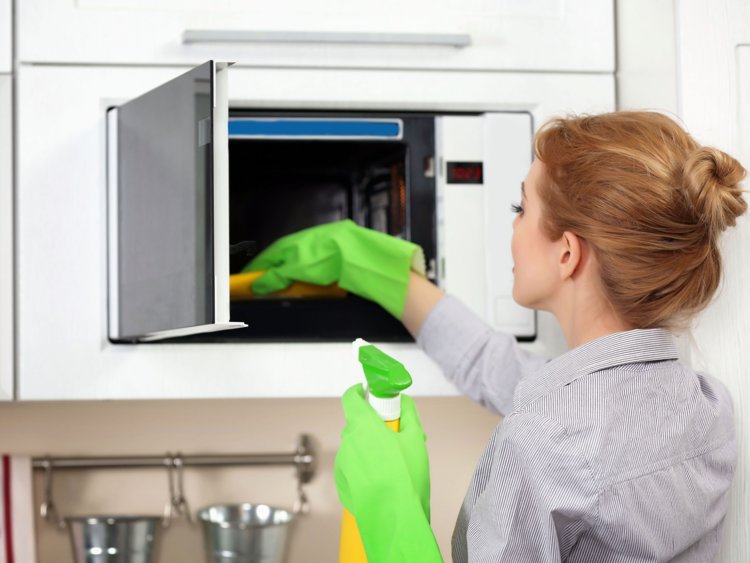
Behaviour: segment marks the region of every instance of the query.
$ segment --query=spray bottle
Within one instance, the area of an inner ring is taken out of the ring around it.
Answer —
[[[365,377],[365,394],[369,403],[380,416],[388,427],[394,431],[399,431],[401,397],[399,393],[411,385],[412,379],[402,364],[362,339],[358,339],[353,342],[353,349],[356,359],[361,363]],[[366,563],[367,559],[357,526],[356,521],[351,513],[344,508],[342,518],[341,537],[339,563]]]

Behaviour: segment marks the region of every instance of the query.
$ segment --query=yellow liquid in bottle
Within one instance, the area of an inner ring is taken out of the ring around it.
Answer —
[[[367,559],[357,526],[356,521],[352,514],[347,510],[343,508],[341,531],[341,538],[339,558],[339,563],[366,563]],[[385,421],[385,424],[394,431],[398,433],[401,421],[397,420]]]

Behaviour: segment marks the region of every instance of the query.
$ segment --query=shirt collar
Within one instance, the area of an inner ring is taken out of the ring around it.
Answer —
[[[617,366],[636,363],[678,359],[678,351],[673,336],[667,331],[660,329],[636,329],[606,335],[571,350],[546,363],[541,369],[529,375],[520,381],[514,394],[514,410],[518,410],[540,397],[585,375]]]

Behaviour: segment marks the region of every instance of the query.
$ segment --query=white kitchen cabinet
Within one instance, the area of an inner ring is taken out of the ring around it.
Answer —
[[[335,396],[358,378],[348,344],[263,344],[259,343],[165,344],[111,344],[107,338],[107,238],[105,109],[134,97],[182,73],[182,68],[119,68],[32,66],[20,65],[18,80],[18,216],[17,220],[18,268],[18,398],[27,400],[48,399]],[[246,69],[233,68],[229,73],[230,107],[401,109],[484,111],[518,110],[531,112],[537,125],[553,113],[573,111],[606,111],[614,108],[614,83],[611,75],[586,74],[401,72],[397,71]],[[414,344],[389,344],[382,347],[398,356],[415,375],[414,394],[442,395],[455,393],[436,367]],[[542,353],[554,353],[556,333],[541,321],[538,340],[532,346]]]
[[[180,2],[173,0],[26,0],[17,3],[19,30],[19,62],[56,63],[199,64],[208,59],[234,61],[242,65],[312,67],[509,70],[613,72],[614,68],[614,17],[612,0],[500,0],[492,3],[484,0],[366,0],[355,2],[336,0],[262,3],[239,0],[191,0]]]
[[[750,45],[744,45],[737,48],[737,75],[739,100],[738,109],[738,123],[750,123]],[[747,127],[741,127],[738,132],[738,139],[739,159],[747,169],[750,164],[750,132]]]
[[[0,0],[0,73],[10,73],[12,68],[12,19],[11,0]]]
[[[676,2],[677,71],[679,100],[679,115],[689,131],[699,142],[717,147],[738,158],[745,168],[750,168],[750,137],[748,126],[750,114],[750,4],[745,0],[696,0],[689,2]],[[697,367],[718,377],[727,387],[733,399],[737,440],[740,446],[735,476],[729,495],[729,507],[722,533],[720,550],[714,561],[724,563],[743,563],[750,560],[750,537],[747,523],[750,516],[750,458],[747,452],[747,437],[750,433],[750,381],[747,376],[750,363],[750,303],[747,290],[747,281],[750,271],[748,248],[750,241],[750,224],[747,214],[723,235],[721,245],[724,276],[721,288],[714,301],[700,316],[693,332],[695,344],[692,360]],[[748,189],[747,177],[742,184]]]
[[[12,76],[7,74],[0,74],[0,400],[12,399],[14,395],[14,346],[13,311],[13,205],[12,170]]]

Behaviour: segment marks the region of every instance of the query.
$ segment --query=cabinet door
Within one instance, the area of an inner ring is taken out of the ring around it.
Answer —
[[[210,61],[108,112],[109,321],[109,336],[114,340],[145,341],[245,326],[229,322],[228,159],[226,64]]]
[[[677,63],[678,90],[680,102],[680,118],[693,136],[703,144],[714,146],[736,157],[745,168],[750,168],[750,134],[748,123],[750,116],[750,3],[745,0],[702,0],[681,3],[676,11]],[[750,302],[748,298],[747,281],[750,271],[748,248],[750,241],[750,224],[747,214],[722,235],[721,246],[723,275],[721,287],[712,303],[699,317],[691,336],[694,365],[718,378],[726,385],[734,403],[736,431],[740,444],[746,444],[750,429],[750,381],[747,376],[750,359]],[[750,537],[747,532],[750,501],[750,475],[748,471],[748,456],[744,453],[739,456],[736,475],[729,493],[731,499],[723,528],[720,548],[715,560],[725,563],[743,563],[750,560]],[[742,186],[747,189],[749,182],[745,179]]]
[[[12,49],[12,27],[11,4],[11,0],[0,0],[0,73],[10,73],[12,69],[12,59],[11,55]]]
[[[13,256],[13,201],[12,178],[12,120],[11,76],[0,74],[0,400],[12,399],[14,395],[14,338],[13,275],[14,271]]]
[[[248,2],[244,0],[26,0],[17,3],[19,27],[19,58],[22,62],[69,63],[164,63],[197,64],[208,59],[236,61],[239,65],[266,66],[433,69],[469,69],[612,72],[614,68],[614,21],[612,0],[500,0],[492,2],[481,0],[364,0],[353,2],[346,0],[294,0],[272,3]]]

